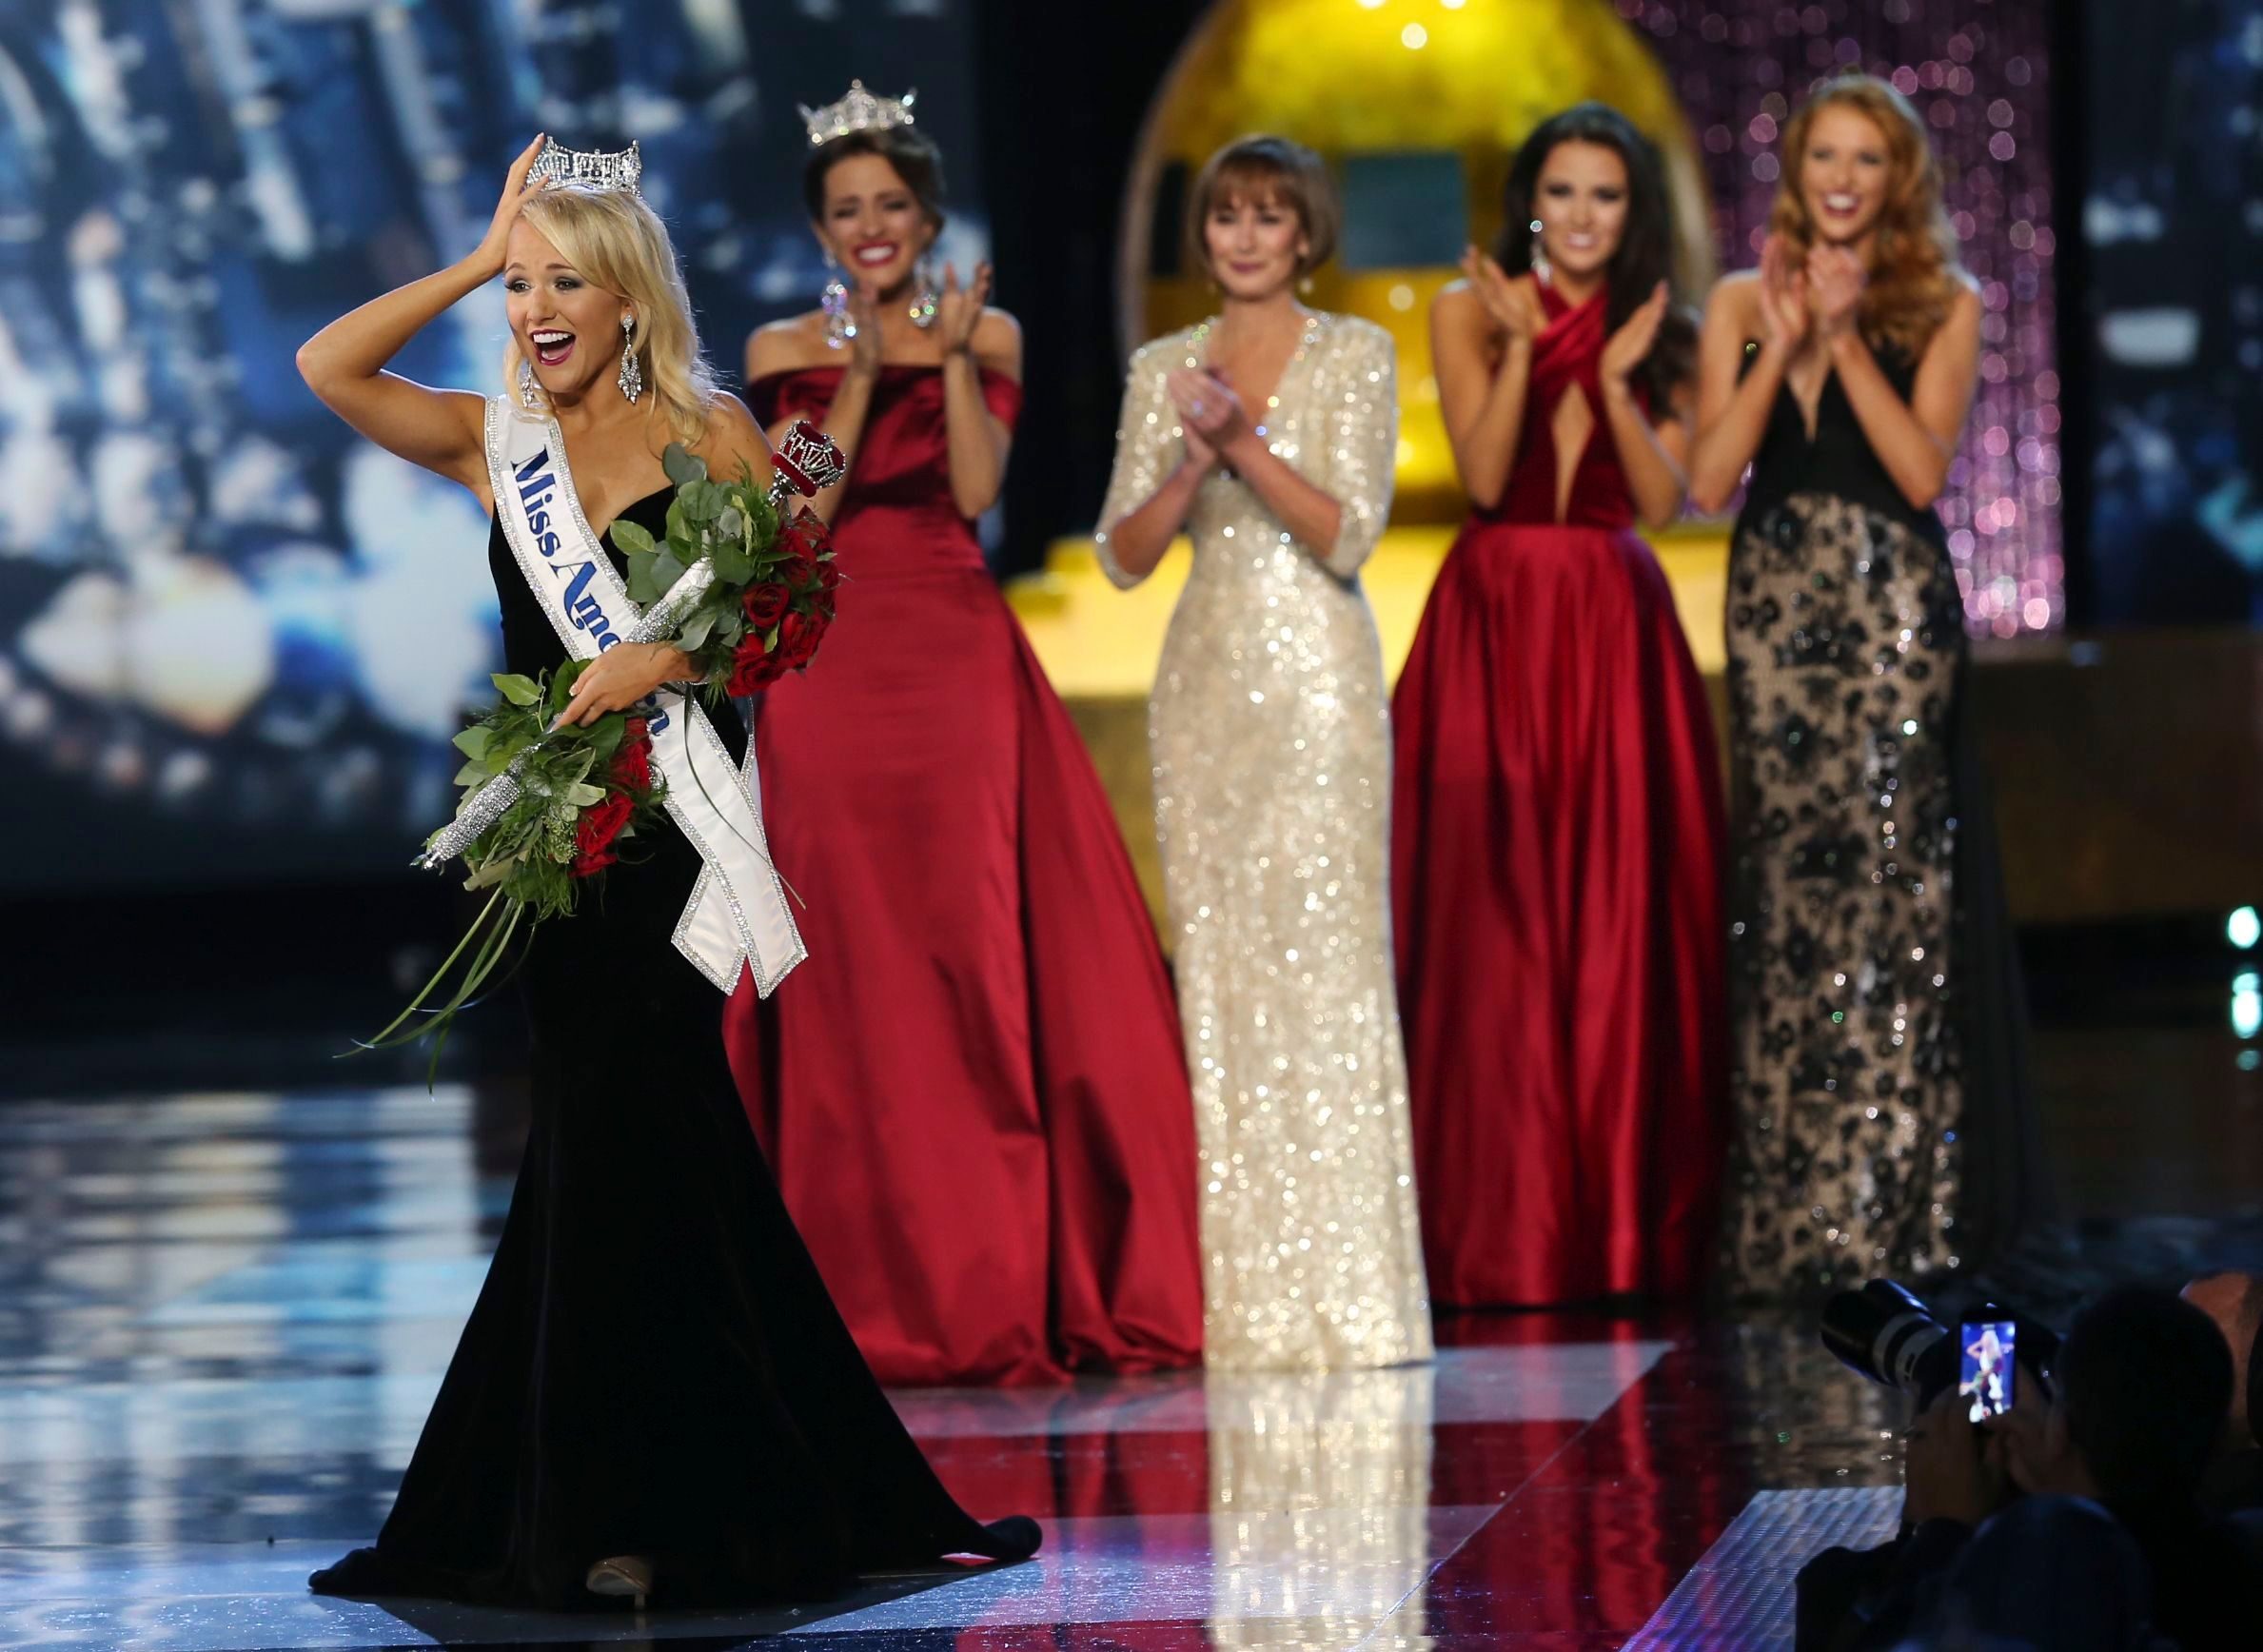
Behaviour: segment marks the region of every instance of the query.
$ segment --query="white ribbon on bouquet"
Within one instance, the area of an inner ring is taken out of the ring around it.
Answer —
[[[807,954],[788,906],[784,882],[771,862],[761,822],[759,779],[751,739],[743,765],[734,762],[700,704],[686,693],[667,708],[646,712],[654,767],[664,782],[664,807],[701,856],[703,867],[674,935],[676,947],[723,993],[734,990],[743,959],[765,998]],[[585,518],[568,466],[562,433],[553,418],[515,406],[510,397],[498,395],[486,406],[485,445],[497,520],[531,590],[573,659],[587,660],[621,641],[650,639],[659,609],[681,607],[691,595],[694,570],[647,616],[632,600]]]

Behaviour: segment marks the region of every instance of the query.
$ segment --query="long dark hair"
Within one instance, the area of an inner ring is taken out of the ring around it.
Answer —
[[[1495,248],[1496,261],[1512,277],[1532,267],[1534,202],[1538,178],[1549,155],[1562,144],[1578,142],[1611,149],[1622,159],[1628,182],[1628,207],[1623,235],[1607,269],[1606,331],[1614,331],[1650,296],[1662,279],[1669,284],[1669,306],[1650,352],[1636,373],[1657,409],[1693,375],[1696,328],[1673,285],[1674,221],[1662,162],[1655,148],[1619,110],[1590,100],[1553,115],[1533,130],[1514,158],[1505,190],[1505,225]]]

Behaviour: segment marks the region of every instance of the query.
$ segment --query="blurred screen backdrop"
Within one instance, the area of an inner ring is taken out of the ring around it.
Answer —
[[[450,738],[499,660],[484,519],[468,494],[363,443],[305,391],[292,363],[298,344],[344,309],[467,252],[488,223],[509,160],[539,128],[579,148],[643,142],[646,195],[676,232],[712,360],[734,381],[753,324],[813,305],[823,277],[799,203],[806,136],[795,106],[836,100],[854,74],[893,94],[916,86],[918,116],[949,156],[954,214],[943,251],[966,267],[985,253],[970,30],[961,0],[861,5],[836,0],[9,0],[0,7],[0,746],[11,774],[0,844],[0,892],[43,893],[394,875],[452,804]],[[470,298],[402,354],[396,368],[431,384],[497,390],[505,323],[499,285]]]

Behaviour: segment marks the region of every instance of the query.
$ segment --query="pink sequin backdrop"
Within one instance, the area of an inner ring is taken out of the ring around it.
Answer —
[[[1940,506],[1973,630],[2002,637],[2055,628],[2063,618],[2058,388],[2055,345],[2048,24],[2044,0],[1824,0],[1801,6],[1772,0],[1615,0],[1621,15],[1647,36],[1673,77],[1712,183],[1717,245],[1727,269],[1754,264],[1779,178],[1779,127],[1817,80],[1851,68],[1890,79],[1928,123],[1942,167],[1947,209],[1984,302],[1980,386],[1966,439]]]

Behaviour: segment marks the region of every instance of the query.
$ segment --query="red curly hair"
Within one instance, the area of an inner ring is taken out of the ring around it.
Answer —
[[[1817,238],[1799,181],[1811,128],[1820,110],[1838,106],[1866,117],[1884,137],[1888,157],[1887,197],[1875,232],[1875,255],[1858,314],[1859,328],[1869,342],[1890,345],[1915,360],[1949,315],[1962,274],[1957,242],[1942,206],[1938,167],[1923,125],[1907,100],[1890,84],[1870,75],[1847,74],[1822,85],[1784,126],[1781,146],[1781,181],[1771,209],[1769,229],[1787,244],[1796,268]]]

